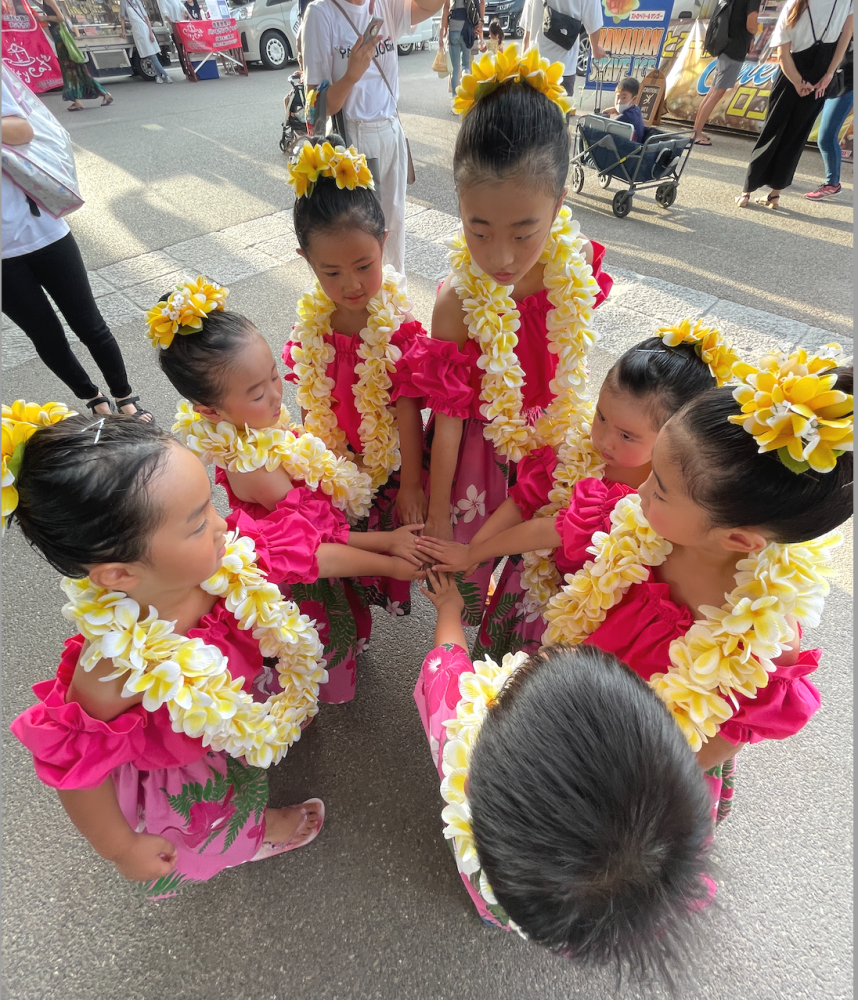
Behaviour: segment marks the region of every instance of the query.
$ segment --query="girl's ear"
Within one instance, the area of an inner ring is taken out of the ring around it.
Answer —
[[[212,422],[217,423],[222,419],[222,416],[217,409],[201,404],[193,404],[193,410]]]
[[[565,187],[560,195],[557,203],[555,207],[555,219],[562,208],[564,200],[568,192],[568,187]]]
[[[309,259],[306,253],[299,247],[295,249],[299,256],[306,260],[309,264],[310,263]]]
[[[381,242],[381,248],[383,249],[389,235],[389,231],[385,230],[384,236]]]
[[[721,542],[722,546],[728,551],[734,551],[746,553],[758,552],[765,548],[769,541],[757,528],[738,528],[725,530]]]
[[[89,572],[89,578],[98,586],[111,590],[126,592],[133,589],[140,581],[140,577],[133,571],[133,564],[113,563],[96,564]]]

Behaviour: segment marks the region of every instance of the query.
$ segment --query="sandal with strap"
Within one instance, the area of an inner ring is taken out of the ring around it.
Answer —
[[[136,404],[139,402],[139,396],[130,396],[119,399],[115,399],[116,410],[118,414],[129,416],[135,419],[142,419],[147,416],[150,418],[147,423],[154,423],[154,416],[148,411]],[[136,411],[132,414],[122,414],[121,407],[127,405],[133,405]]]
[[[309,845],[320,834],[325,818],[325,806],[321,799],[312,798],[307,800],[299,805],[292,807],[299,810],[303,816],[302,822],[306,821],[310,807],[314,808],[319,814],[319,825],[310,833],[298,839],[294,836],[285,842],[263,841],[259,849],[250,861],[258,861]]]
[[[765,197],[756,198],[754,203],[773,210],[777,210],[779,207],[779,195],[772,196],[771,194]]]
[[[91,410],[94,416],[105,416],[108,414],[97,414],[95,408],[97,405],[106,404],[109,408],[109,413],[113,414],[114,410],[113,405],[109,399],[103,395],[98,395],[97,397],[85,403],[85,406]]]

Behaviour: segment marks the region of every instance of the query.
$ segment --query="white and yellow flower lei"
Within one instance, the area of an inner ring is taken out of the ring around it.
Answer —
[[[451,840],[458,868],[469,877],[478,873],[478,891],[488,905],[498,905],[480,864],[471,827],[471,813],[466,790],[471,755],[481,728],[488,712],[507,680],[529,658],[526,653],[521,652],[514,654],[505,654],[500,666],[490,658],[473,662],[474,672],[461,673],[459,680],[460,699],[456,709],[456,718],[443,723],[447,734],[442,757],[442,772],[441,795],[446,804],[442,812],[445,838]],[[511,929],[517,929],[515,925],[510,921]]]
[[[319,685],[327,680],[321,644],[313,622],[292,601],[284,600],[278,588],[257,568],[254,542],[235,533],[229,536],[221,569],[201,586],[207,593],[220,595],[242,630],[251,630],[263,657],[277,657],[278,676],[283,691],[260,704],[242,689],[242,679],[231,677],[227,657],[215,646],[174,633],[175,622],[160,620],[154,607],[142,621],[138,603],[123,593],[100,588],[88,580],[63,579],[62,587],[70,600],[62,614],[76,623],[90,644],[79,662],[89,672],[101,659],[112,659],[116,669],[102,680],[108,681],[128,674],[121,693],[128,698],[143,692],[143,707],[152,712],[166,704],[174,730],[236,757],[244,756],[249,764],[264,768],[279,761],[300,737],[302,723],[317,714]]]
[[[753,698],[757,690],[766,686],[776,659],[795,636],[785,617],[793,614],[810,626],[817,626],[829,587],[824,577],[829,570],[825,563],[832,549],[842,543],[842,535],[834,531],[810,542],[785,545],[772,543],[737,564],[736,585],[722,608],[700,607],[706,618],[695,622],[685,636],[669,644],[670,670],[652,675],[649,682],[666,704],[695,752],[735,713],[737,693]],[[589,552],[596,556],[574,575],[568,575],[562,591],[551,599],[545,615],[548,626],[544,636],[545,643],[567,642],[578,643],[597,630],[632,585],[648,580],[649,568],[663,563],[673,546],[654,532],[641,512],[638,495],[624,497],[611,512],[612,532],[595,532]]]
[[[323,291],[318,281],[301,297],[297,305],[298,321],[292,333],[300,345],[292,350],[293,370],[298,379],[296,400],[306,413],[305,428],[320,438],[337,455],[357,460],[371,480],[373,492],[386,482],[392,472],[400,468],[399,438],[394,409],[390,405],[391,375],[401,357],[401,351],[393,345],[392,338],[413,307],[407,297],[406,279],[387,264],[381,289],[368,303],[368,326],[360,332],[359,361],[355,369],[359,381],[353,387],[357,410],[361,417],[359,433],[363,453],[356,459],[349,450],[346,435],[339,426],[330,403],[335,382],[326,375],[328,365],[335,359],[335,348],[324,340],[331,332],[330,318],[337,306]]]
[[[368,515],[371,501],[370,478],[351,462],[334,454],[319,438],[290,423],[290,414],[284,405],[276,425],[259,430],[247,428],[241,431],[229,421],[220,421],[216,424],[195,411],[188,400],[180,400],[172,432],[206,464],[213,462],[217,467],[233,472],[245,473],[264,468],[269,472],[281,466],[291,478],[303,481],[312,490],[319,489],[331,498],[333,506],[344,511],[355,521]]]

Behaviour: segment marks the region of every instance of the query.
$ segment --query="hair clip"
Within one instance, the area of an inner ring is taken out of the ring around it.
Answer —
[[[86,433],[94,429],[98,429],[93,443],[98,444],[105,420],[108,415],[103,415],[96,421],[94,421],[85,427],[80,429],[80,433]]]

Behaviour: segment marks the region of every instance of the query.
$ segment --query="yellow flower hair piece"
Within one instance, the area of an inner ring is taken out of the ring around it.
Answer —
[[[353,147],[333,146],[328,141],[318,145],[306,140],[289,162],[287,169],[287,181],[294,190],[296,198],[311,196],[315,184],[321,176],[334,178],[339,189],[374,188],[374,182],[365,157]]]
[[[516,80],[542,93],[560,108],[564,115],[570,112],[573,105],[562,85],[562,78],[565,71],[562,62],[550,63],[540,55],[538,49],[532,47],[523,54],[519,53],[518,46],[514,44],[495,54],[487,53],[472,64],[471,72],[463,76],[455,95],[454,110],[463,116],[467,114],[479,100],[510,80]]]
[[[722,608],[701,606],[705,619],[696,621],[683,638],[672,641],[669,648],[670,670],[651,676],[649,683],[666,704],[695,752],[735,713],[737,693],[751,698],[768,683],[768,675],[776,669],[774,662],[795,636],[786,616],[800,617],[808,627],[818,626],[829,586],[825,578],[831,551],[843,542],[840,533],[832,532],[813,541],[786,545],[772,543],[737,564],[736,585]],[[611,512],[611,533],[595,532],[589,552],[596,557],[575,574],[566,576],[566,585],[550,602],[545,618],[548,624],[543,641],[580,643],[597,630],[631,585],[648,580],[649,568],[663,564],[673,545],[656,534],[643,516],[638,495],[624,497]]]
[[[77,414],[60,403],[50,402],[43,405],[18,400],[10,406],[2,405],[2,478],[0,482],[2,486],[2,530],[5,531],[8,517],[13,513],[18,504],[18,493],[15,485],[23,455],[24,444],[39,428],[50,426]]]
[[[840,345],[831,343],[816,355],[810,355],[802,348],[786,356],[782,354],[766,356],[757,367],[744,363],[734,365],[733,371],[743,384],[734,390],[733,395],[742,408],[742,414],[728,417],[731,423],[739,424],[756,439],[760,453],[776,451],[782,463],[797,474],[811,469],[820,473],[832,472],[842,452],[853,450],[853,396],[834,388],[838,376],[829,373],[842,362]]]
[[[213,422],[199,414],[187,400],[180,400],[172,432],[206,464],[213,462],[218,467],[229,471],[245,473],[264,467],[269,472],[281,466],[292,479],[301,480],[312,490],[318,490],[331,497],[332,506],[347,513],[353,523],[368,515],[371,499],[371,481],[367,474],[358,470],[354,463],[336,455],[326,447],[322,440],[290,422],[290,413],[282,405],[279,420],[274,426],[258,430],[250,428],[239,429],[228,421]]]
[[[201,276],[194,281],[183,282],[177,286],[166,302],[159,302],[147,312],[148,336],[154,348],[167,349],[176,335],[189,335],[202,329],[204,319],[213,311],[223,311],[228,293],[227,289]]]
[[[123,593],[98,587],[87,578],[80,580],[64,578],[62,586],[70,602],[63,607],[63,616],[75,622],[90,644],[80,660],[83,669],[89,671],[102,659],[112,659],[115,669],[105,680],[126,676],[121,694],[128,698],[143,693],[143,708],[153,712],[166,705],[174,730],[202,740],[204,746],[245,758],[250,765],[265,768],[279,761],[300,737],[302,724],[317,713],[319,685],[327,680],[322,647],[313,622],[290,600],[284,600],[277,586],[269,582],[257,565],[254,541],[234,533],[228,536],[221,569],[201,586],[208,593],[220,596],[242,630],[251,630],[262,657],[276,657],[281,691],[260,704],[243,687],[242,678],[231,676],[227,659],[218,647],[174,633],[175,623],[159,619],[155,607],[141,620],[139,604]]]
[[[707,364],[718,386],[723,386],[732,379],[733,365],[741,360],[716,329],[704,326],[701,318],[694,321],[688,318],[683,320],[678,325],[658,329],[655,335],[661,338],[667,346],[674,347],[684,344],[691,344],[702,361]]]

